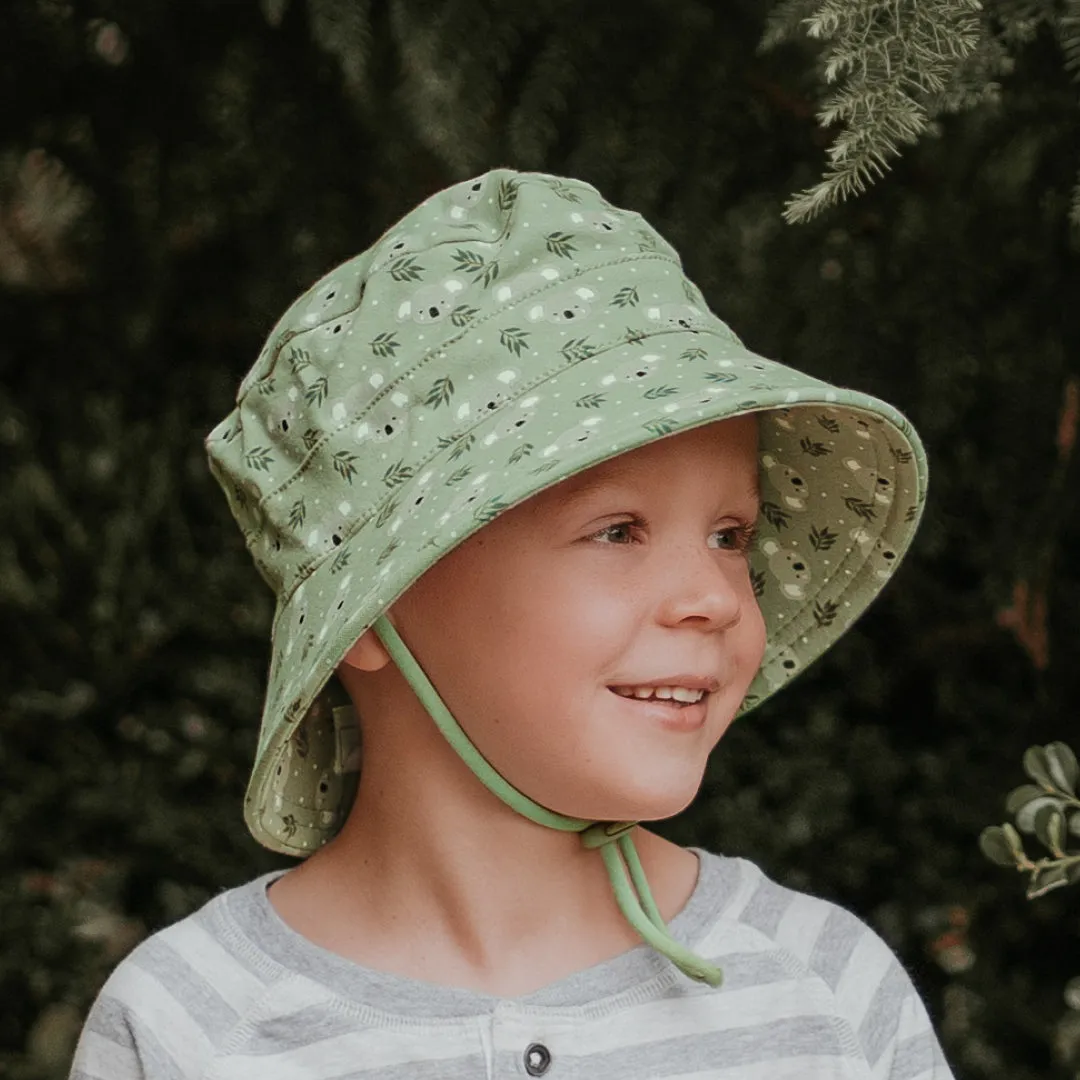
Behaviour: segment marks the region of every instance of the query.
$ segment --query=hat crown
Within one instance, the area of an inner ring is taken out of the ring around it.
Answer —
[[[498,169],[440,192],[416,208],[366,251],[323,276],[285,312],[240,387],[236,408],[207,438],[212,470],[224,489],[257,567],[277,594],[286,594],[369,520],[401,511],[392,495],[435,452],[468,442],[468,430],[484,415],[506,410],[508,425],[528,423],[527,390],[560,366],[584,362],[603,349],[666,331],[707,330],[738,345],[731,331],[708,310],[698,290],[683,275],[676,251],[635,212],[617,209],[584,182]],[[613,305],[621,317],[617,326],[596,319],[598,312]],[[314,497],[302,480],[308,474],[323,478]],[[605,289],[603,268],[618,285]]]

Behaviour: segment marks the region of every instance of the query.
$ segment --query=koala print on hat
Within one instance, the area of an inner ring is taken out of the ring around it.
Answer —
[[[545,267],[534,271],[527,271],[497,286],[494,291],[494,297],[500,304],[504,304],[521,299],[526,294],[549,286],[560,279],[560,271],[554,267]]]
[[[526,309],[526,317],[531,323],[543,320],[552,323],[568,323],[582,320],[591,313],[591,301],[596,297],[593,290],[583,286],[571,289],[567,288],[544,295],[542,299],[538,297],[536,302],[528,305]]]
[[[615,214],[605,211],[587,212],[573,212],[570,216],[570,221],[572,225],[605,234],[615,233],[621,229],[621,222]]]
[[[807,559],[790,549],[784,548],[774,539],[765,539],[759,546],[762,553],[767,557],[769,570],[774,578],[782,595],[791,600],[804,600],[812,575]]]
[[[415,323],[428,324],[439,322],[452,311],[457,302],[455,298],[465,287],[464,283],[456,278],[446,278],[440,283],[423,286],[397,307],[397,321],[404,321],[411,318]]]
[[[770,486],[776,491],[785,510],[800,512],[806,509],[809,496],[809,488],[804,478],[793,468],[776,460],[772,455],[765,453],[760,459]]]

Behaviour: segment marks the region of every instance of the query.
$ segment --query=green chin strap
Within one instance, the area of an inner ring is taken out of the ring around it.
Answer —
[[[435,688],[387,618],[380,615],[373,627],[390,655],[448,742],[480,781],[494,794],[518,813],[537,824],[561,831],[579,833],[585,848],[599,848],[620,910],[643,939],[690,977],[715,987],[720,985],[723,977],[720,969],[689,951],[671,936],[656,905],[631,836],[637,822],[595,822],[566,816],[547,809],[519,791],[497,772],[475,747],[442,700]]]

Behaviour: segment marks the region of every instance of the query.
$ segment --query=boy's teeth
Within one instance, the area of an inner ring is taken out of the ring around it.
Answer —
[[[675,686],[662,686],[660,687],[620,687],[614,688],[616,693],[625,696],[645,700],[653,697],[666,700],[673,700],[685,703],[694,703],[700,700],[704,695],[704,691]]]

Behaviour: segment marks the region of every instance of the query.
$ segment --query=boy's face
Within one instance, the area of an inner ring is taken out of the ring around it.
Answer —
[[[668,816],[684,808],[698,790],[709,753],[727,728],[762,660],[766,631],[749,577],[747,551],[758,512],[757,419],[745,416],[667,437],[574,476],[495,519],[432,567],[391,609],[392,620],[460,724],[493,766],[518,789],[552,809],[581,818],[649,820]],[[710,689],[697,705],[623,696],[644,685]]]

